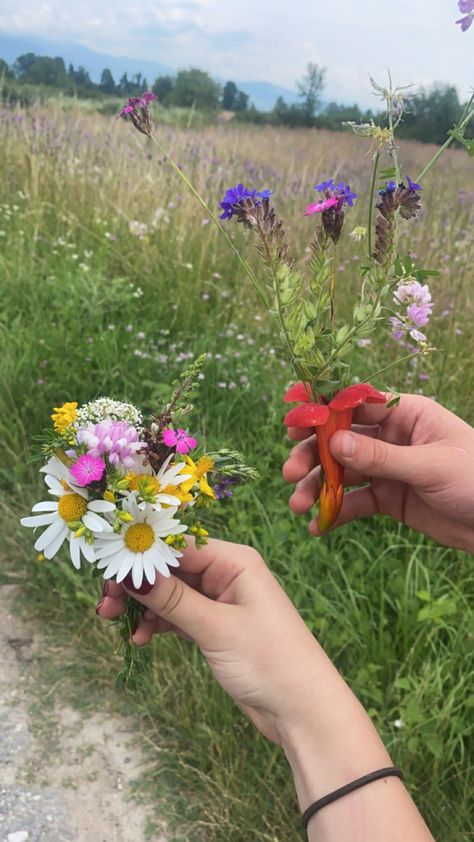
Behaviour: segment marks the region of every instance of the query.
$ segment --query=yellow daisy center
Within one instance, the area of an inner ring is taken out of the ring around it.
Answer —
[[[80,520],[87,511],[87,501],[80,495],[76,493],[61,495],[58,504],[58,512],[65,522],[71,522]]]
[[[155,537],[153,529],[147,523],[140,523],[130,526],[127,530],[125,536],[125,544],[132,553],[142,553],[146,551],[152,546],[155,541]]]

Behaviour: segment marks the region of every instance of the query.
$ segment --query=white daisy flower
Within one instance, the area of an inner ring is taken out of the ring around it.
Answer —
[[[144,578],[153,586],[157,571],[166,577],[170,576],[169,567],[179,567],[178,559],[183,554],[169,546],[163,539],[170,535],[182,534],[188,527],[173,518],[178,508],[172,507],[156,511],[150,504],[146,504],[144,509],[140,508],[136,498],[136,493],[132,492],[123,502],[123,510],[129,512],[133,518],[133,522],[126,524],[120,533],[105,534],[98,537],[95,543],[96,556],[99,560],[97,567],[104,570],[104,579],[115,577],[119,583],[131,572],[134,588],[140,588]]]
[[[138,501],[138,507],[143,511],[148,502],[155,510],[159,510],[164,506],[179,506],[181,502],[179,498],[166,490],[169,486],[173,486],[175,490],[181,484],[191,478],[191,474],[180,474],[184,467],[184,462],[179,462],[169,467],[174,454],[170,454],[161,467],[158,473],[154,473],[149,464],[144,464],[143,459],[136,459],[135,464],[131,470],[132,477],[129,488],[132,491],[140,491],[139,487],[140,481],[145,481],[147,490],[153,495],[154,501]]]
[[[112,512],[116,505],[105,500],[88,500],[88,491],[83,488],[71,488],[66,480],[61,481],[55,476],[46,474],[45,481],[51,494],[59,498],[57,501],[51,500],[41,502],[34,505],[31,511],[41,513],[30,517],[22,518],[20,522],[24,526],[34,528],[41,526],[47,527],[37,540],[34,546],[38,552],[43,552],[46,558],[50,559],[55,556],[67,538],[69,542],[70,556],[74,566],[79,570],[81,551],[88,562],[96,561],[94,550],[84,536],[77,537],[67,524],[79,521],[91,532],[100,534],[113,531],[112,525],[100,515]]]

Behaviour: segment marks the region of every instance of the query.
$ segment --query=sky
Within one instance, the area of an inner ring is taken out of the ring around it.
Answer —
[[[147,59],[176,68],[197,66],[219,77],[240,80],[265,80],[293,89],[309,61],[327,67],[327,98],[358,102],[361,106],[374,104],[369,85],[369,74],[382,82],[387,76],[388,67],[397,85],[428,85],[436,81],[447,81],[456,85],[463,99],[474,85],[474,26],[464,34],[454,23],[460,16],[456,0],[297,0],[129,0],[21,0],[0,0],[0,31],[10,35],[34,36],[51,41],[78,43],[102,53]]]

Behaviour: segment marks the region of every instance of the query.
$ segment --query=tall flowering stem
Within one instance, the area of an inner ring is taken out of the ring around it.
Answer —
[[[437,272],[416,266],[409,255],[399,255],[397,237],[400,221],[416,219],[421,208],[422,180],[454,138],[463,143],[470,155],[472,142],[464,140],[464,133],[474,113],[472,96],[459,122],[444,145],[427,164],[415,183],[402,169],[394,136],[403,114],[403,89],[393,87],[390,79],[387,89],[372,81],[373,88],[386,104],[386,125],[379,126],[372,122],[362,125],[350,124],[355,133],[372,139],[373,167],[369,190],[368,229],[357,227],[351,235],[356,242],[367,234],[367,261],[361,265],[360,292],[353,302],[352,319],[345,321],[336,318],[338,244],[344,232],[345,220],[358,197],[349,184],[329,177],[313,186],[317,194],[302,213],[313,226],[308,249],[309,259],[299,263],[291,257],[283,222],[277,215],[269,189],[239,183],[227,190],[220,203],[222,212],[219,220],[190,181],[155,137],[147,116],[142,113],[145,104],[130,102],[134,125],[146,134],[207,213],[239,261],[275,323],[283,345],[299,380],[297,395],[290,390],[285,400],[300,400],[301,406],[287,414],[286,424],[314,427],[318,439],[324,475],[320,500],[320,529],[326,532],[337,517],[343,498],[343,469],[332,459],[329,448],[330,437],[336,430],[350,428],[353,408],[362,402],[385,402],[385,395],[366,382],[351,386],[351,351],[366,340],[382,322],[395,341],[407,336],[420,346],[416,353],[427,353],[430,349],[424,329],[431,315],[432,303],[426,279]],[[227,234],[221,220],[237,222],[255,235],[255,244],[262,263],[263,279],[255,274]],[[379,170],[383,154],[389,155],[389,167]],[[378,377],[395,363],[391,363],[375,372]]]

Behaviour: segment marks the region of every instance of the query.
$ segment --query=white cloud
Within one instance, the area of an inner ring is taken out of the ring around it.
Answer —
[[[0,29],[11,34],[31,35],[50,40],[76,42],[105,53],[159,61],[173,67],[197,65],[221,77],[241,79],[261,79],[292,87],[301,76],[308,61],[314,61],[327,67],[328,96],[337,95],[366,104],[373,103],[368,80],[369,71],[378,78],[386,78],[387,67],[391,68],[393,78],[401,84],[446,80],[456,84],[464,97],[474,82],[474,33],[470,31],[462,34],[454,22],[458,16],[456,0],[388,0],[339,0],[338,4],[329,0],[273,0],[271,5],[253,0],[241,0],[237,3],[220,0],[137,0],[132,4],[127,0],[52,0],[46,2],[23,0],[20,13],[17,0],[2,0]]]

